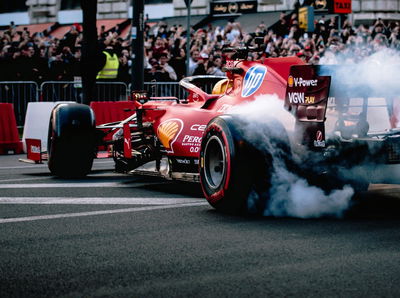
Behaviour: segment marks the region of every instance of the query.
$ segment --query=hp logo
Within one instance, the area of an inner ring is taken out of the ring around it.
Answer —
[[[250,68],[247,72],[244,78],[242,93],[241,92],[242,97],[248,97],[255,93],[258,90],[262,83],[266,73],[267,73],[267,68],[263,66],[259,65]]]

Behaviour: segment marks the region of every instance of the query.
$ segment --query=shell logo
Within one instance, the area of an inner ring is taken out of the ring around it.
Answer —
[[[173,150],[172,146],[175,141],[181,132],[183,128],[183,123],[181,119],[170,119],[163,122],[158,126],[157,133],[159,139],[162,144],[167,150],[169,152],[173,152]]]
[[[288,85],[289,87],[293,87],[294,81],[293,76],[290,75],[288,78]]]

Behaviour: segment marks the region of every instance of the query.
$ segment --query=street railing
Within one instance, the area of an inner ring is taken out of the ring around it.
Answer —
[[[26,110],[29,102],[41,102],[74,101],[82,104],[82,87],[81,82],[73,81],[45,81],[39,85],[35,82],[31,81],[0,81],[0,102],[9,103],[13,103],[18,126],[24,126]],[[128,85],[122,82],[96,82],[95,91],[95,95],[96,101],[127,101],[131,93],[131,84]],[[148,92],[149,96],[156,97],[176,97],[179,99],[187,98],[187,91],[180,86],[178,82],[144,82],[144,89]],[[211,93],[213,84],[207,82],[200,87],[207,93]]]
[[[82,104],[82,86],[81,82],[71,81],[46,81],[41,84],[40,89],[40,101],[52,102],[59,101],[75,101]],[[128,87],[125,83],[119,82],[96,82],[95,89],[95,95],[96,101],[120,101],[127,100],[130,93]]]
[[[37,83],[32,81],[0,81],[0,103],[12,103],[14,107],[14,111],[18,127],[24,124],[25,116],[28,102],[38,101],[39,95],[39,88]]]
[[[166,96],[171,97],[177,97],[178,99],[182,99],[187,98],[188,92],[177,82],[144,82],[144,89],[148,92],[149,96],[156,97],[162,97]],[[214,81],[210,82],[203,82],[198,86],[207,93],[211,93],[213,87],[215,83]]]
[[[45,81],[40,86],[40,96],[39,101],[49,102],[64,101],[74,101],[80,103],[82,102],[81,97],[82,92],[81,91],[81,84],[76,85],[76,83],[72,81]]]
[[[165,96],[170,97],[176,97],[179,99],[186,98],[187,94],[186,90],[182,88],[181,87],[178,82],[145,82],[144,85],[144,90],[146,90],[151,97],[161,97]]]

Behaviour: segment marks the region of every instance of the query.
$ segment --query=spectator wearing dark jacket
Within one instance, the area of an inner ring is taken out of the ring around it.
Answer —
[[[155,81],[159,82],[162,82],[169,81],[169,75],[160,65],[158,61],[154,61],[156,62],[153,62],[151,66],[152,66],[151,69],[145,72],[144,79],[147,82]]]

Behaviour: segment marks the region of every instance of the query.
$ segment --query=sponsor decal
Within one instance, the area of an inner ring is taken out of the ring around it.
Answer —
[[[324,139],[323,141],[323,135],[322,131],[318,130],[316,133],[316,140],[314,140],[314,147],[324,147],[326,146],[325,141]]]
[[[127,158],[132,158],[132,151],[131,134],[129,124],[130,123],[125,123],[123,126],[124,144],[124,157]]]
[[[225,66],[227,68],[232,68],[236,65],[234,65],[234,60],[227,60]]]
[[[182,146],[190,146],[189,151],[191,153],[197,153],[200,151],[201,141],[203,138],[200,136],[185,135],[182,140]],[[203,124],[202,125],[198,124],[193,124],[190,128],[190,130],[197,131],[205,131],[207,125]]]
[[[183,128],[183,121],[180,119],[173,118],[175,119],[169,119],[163,122],[158,126],[157,133],[159,140],[169,153],[173,153],[173,143],[174,143],[181,132]]]
[[[242,91],[241,96],[244,97],[248,97],[252,95],[258,90],[262,83],[267,72],[267,68],[261,65],[257,65],[252,67],[246,72],[246,74],[244,78]]]
[[[201,143],[202,139],[202,137],[189,135],[185,135],[183,138],[182,143],[183,146],[188,144],[189,142],[190,144],[197,143]]]
[[[223,113],[227,113],[232,107],[232,105],[228,104],[223,104],[218,110],[217,112]]]
[[[198,153],[200,150],[200,146],[196,146],[198,147],[190,147],[189,151],[192,153]]]
[[[300,92],[290,92],[288,93],[289,101],[292,104],[301,104],[305,103],[305,97],[304,93]]]
[[[175,159],[178,164],[190,164],[190,160],[186,159],[181,159],[177,158]]]
[[[30,152],[38,154],[42,153],[41,152],[41,148],[38,146],[31,145],[30,148]]]
[[[183,138],[182,142],[182,146],[190,146],[190,147],[189,151],[192,153],[198,153],[200,149],[202,139],[203,138],[199,136],[185,135]]]
[[[293,85],[296,87],[309,87],[311,86],[316,87],[318,82],[318,80],[304,80],[304,79],[300,77],[301,78],[293,78],[292,76],[292,82],[290,85],[290,80],[289,82],[291,76],[290,76],[288,81],[289,87],[293,87]]]
[[[290,75],[288,78],[288,85],[289,87],[293,87],[294,80],[293,76]]]
[[[36,162],[41,162],[41,140],[37,139],[26,139],[27,157],[30,160],[32,160]]]
[[[315,96],[305,96],[305,103],[308,104],[314,104],[315,102]]]
[[[315,102],[315,96],[305,96],[305,94],[301,92],[289,92],[288,95],[289,100],[290,104],[314,104]]]
[[[193,124],[190,128],[190,130],[197,131],[204,131],[206,129],[206,125]]]

